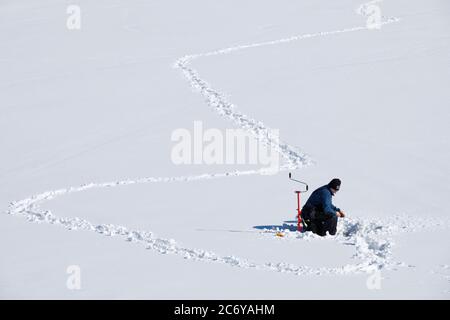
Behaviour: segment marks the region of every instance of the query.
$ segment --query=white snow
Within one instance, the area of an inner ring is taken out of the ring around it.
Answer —
[[[444,1],[377,1],[383,13],[380,30],[368,30],[365,18],[354,14],[362,3],[347,1],[337,4],[331,1],[279,2],[225,3],[116,1],[80,2],[83,23],[80,31],[68,31],[65,26],[65,4],[51,0],[35,2],[3,2],[0,89],[2,98],[0,123],[2,152],[0,175],[3,187],[0,198],[4,204],[11,203],[0,218],[1,249],[4,254],[0,267],[0,298],[442,298],[448,298],[449,226],[446,198],[449,188],[448,94],[449,8]],[[278,151],[283,161],[278,175],[267,175],[264,169],[235,166],[174,166],[170,161],[170,132],[200,119],[215,128],[239,127]],[[342,189],[334,201],[346,210],[348,217],[339,221],[337,236],[324,238],[295,231],[295,210],[294,184],[286,178],[289,169],[317,188],[337,175],[343,179]],[[75,264],[81,267],[83,288],[77,292],[66,288],[66,267]],[[383,273],[382,288],[371,290],[365,282],[375,269]],[[280,128],[281,141],[270,135],[270,128]],[[123,238],[122,244],[99,235]],[[59,231],[54,224],[76,232]],[[150,250],[136,251],[134,243]],[[189,86],[201,95],[206,103],[190,90]],[[13,216],[25,217],[33,225]],[[283,238],[274,235],[282,230]],[[262,28],[268,22],[273,28]]]

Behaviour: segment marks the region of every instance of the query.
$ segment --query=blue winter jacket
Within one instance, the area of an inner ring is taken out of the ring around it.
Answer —
[[[341,210],[332,204],[332,194],[330,189],[327,184],[315,190],[310,196],[303,208],[304,211],[307,207],[311,208],[311,207],[318,211],[320,211],[328,215],[335,216],[337,211]]]

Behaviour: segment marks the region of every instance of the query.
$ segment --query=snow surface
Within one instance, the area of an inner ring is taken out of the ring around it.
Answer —
[[[0,298],[270,298],[274,299],[343,298],[448,298],[450,293],[447,195],[450,190],[450,152],[448,134],[450,5],[445,1],[375,1],[383,13],[381,29],[369,30],[358,11],[361,1],[303,1],[299,4],[286,1],[211,2],[203,1],[78,1],[82,14],[82,29],[69,32],[65,26],[67,1],[2,1],[1,5],[0,106],[2,202],[6,213],[0,216],[2,260],[0,264]],[[243,128],[278,151],[283,161],[279,174],[268,176],[263,168],[247,166],[173,165],[170,159],[171,133],[175,128],[191,128],[194,120],[201,120],[210,128]],[[336,176],[344,181],[335,201],[349,216],[339,222],[337,236],[324,238],[295,231],[295,185],[286,178],[290,170],[316,188]],[[71,265],[81,266],[82,290],[68,290],[66,268]],[[382,276],[380,289],[371,289],[366,283],[376,269]],[[280,128],[281,142],[271,136],[270,128]],[[275,236],[281,229],[285,237]]]

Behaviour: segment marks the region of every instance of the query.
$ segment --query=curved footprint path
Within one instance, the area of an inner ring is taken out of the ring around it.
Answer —
[[[323,240],[355,245],[356,251],[354,258],[362,262],[331,268],[314,268],[307,266],[298,266],[281,262],[256,263],[234,256],[222,256],[210,251],[184,247],[172,239],[159,238],[153,232],[138,230],[131,230],[123,226],[108,224],[95,224],[85,219],[58,217],[49,211],[43,210],[39,207],[42,203],[63,195],[98,188],[106,188],[136,184],[153,183],[194,182],[192,181],[268,173],[263,169],[257,170],[237,171],[215,174],[205,174],[193,176],[169,177],[148,177],[101,183],[93,183],[44,192],[23,200],[12,202],[7,213],[24,217],[30,221],[59,225],[71,230],[86,230],[109,236],[119,236],[130,242],[137,243],[163,254],[176,254],[188,259],[227,264],[232,266],[268,270],[298,274],[347,274],[357,272],[368,272],[376,268],[389,268],[404,264],[392,261],[390,251],[392,243],[389,236],[400,231],[414,231],[407,217],[394,217],[389,223],[356,219],[348,219],[340,222],[340,230],[336,238]],[[214,89],[198,75],[195,69],[189,66],[192,61],[199,58],[229,53],[242,50],[286,43],[311,38],[335,35],[344,33],[368,30],[366,26],[361,26],[339,30],[299,35],[277,40],[232,47],[205,53],[184,56],[175,62],[174,67],[180,70],[186,79],[206,100],[207,104],[219,114],[252,134],[258,139],[278,152],[283,160],[280,170],[294,170],[311,164],[312,160],[299,149],[286,143],[271,135],[271,130],[261,122],[251,118],[241,112],[218,91]],[[314,234],[302,234],[287,231],[286,239],[296,239],[300,238],[305,240],[318,239]],[[385,25],[399,21],[397,18],[389,18],[381,23]],[[434,227],[443,225],[438,221],[430,221],[428,227]],[[263,233],[273,236],[274,231],[267,231]]]

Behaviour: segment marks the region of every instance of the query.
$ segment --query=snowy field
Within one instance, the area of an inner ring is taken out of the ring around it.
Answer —
[[[448,203],[450,191],[450,2],[446,0],[383,0],[364,4],[364,0],[241,1],[173,0],[166,1],[142,0],[0,0],[0,294],[0,298],[129,299],[450,299],[450,211]],[[243,129],[275,152],[280,160],[279,172],[268,175],[262,166],[253,164],[176,164],[173,160],[173,132],[183,128],[191,132],[199,121],[206,129]],[[343,185],[333,201],[348,214],[339,221],[337,236],[322,237],[295,231],[296,200],[294,192],[299,186],[288,179],[288,171],[309,184],[310,192],[339,176]],[[270,135],[272,129],[279,130],[279,140]]]

